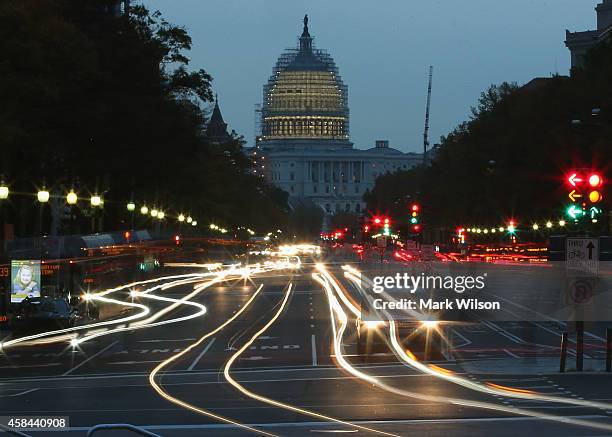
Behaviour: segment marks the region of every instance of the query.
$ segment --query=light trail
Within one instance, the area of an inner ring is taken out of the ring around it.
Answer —
[[[65,334],[93,329],[111,325],[118,325],[142,318],[150,313],[150,309],[143,305],[103,297],[109,294],[130,288],[170,279],[183,278],[202,278],[213,275],[209,273],[204,274],[190,274],[166,276],[142,281],[138,281],[126,284],[88,295],[88,300],[97,300],[109,303],[136,308],[140,308],[142,311],[136,314],[117,319],[99,322],[40,333],[22,337],[0,343],[0,352],[6,348],[20,344],[27,346],[52,343],[62,341],[66,339]]]
[[[549,396],[531,391],[518,390],[500,385],[488,383],[484,384],[467,379],[455,374],[451,371],[437,366],[427,365],[420,362],[412,353],[408,353],[401,345],[398,340],[396,324],[395,320],[389,316],[388,320],[392,349],[400,359],[411,367],[419,371],[473,390],[492,395],[511,397],[521,399],[534,400],[546,402],[553,402],[608,410],[612,409],[612,404],[555,396]],[[357,277],[353,275],[356,271],[354,268],[348,269],[344,265],[343,269],[347,271],[346,277],[354,281]],[[358,279],[372,282],[360,275]],[[340,293],[340,288],[336,285],[335,290]],[[356,308],[353,308],[354,311],[360,311]]]
[[[1,343],[0,344],[0,351],[2,351],[8,347],[14,346],[18,344],[28,342],[29,345],[34,345],[39,343],[31,341],[44,338],[46,340],[41,343],[46,344],[52,342],[50,337],[88,329],[97,328],[114,324],[124,323],[133,320],[143,317],[150,313],[150,309],[144,305],[136,303],[127,302],[101,297],[99,299],[104,300],[105,302],[128,306],[141,309],[142,311],[136,314],[119,319],[95,323],[87,325],[71,327],[57,330],[40,333],[21,337]],[[65,337],[61,337],[56,341],[60,341]]]
[[[411,392],[388,385],[374,377],[357,370],[344,358],[342,347],[342,338],[348,322],[348,317],[334,295],[329,281],[335,281],[332,276],[328,273],[323,265],[318,265],[318,270],[326,276],[313,274],[313,278],[322,285],[327,294],[332,318],[332,328],[334,335],[334,353],[339,364],[351,374],[382,389],[401,396],[434,402],[451,404],[514,414],[579,426],[612,431],[612,425],[601,424],[584,420],[563,417],[540,413],[512,407],[502,406],[486,402],[474,401],[463,399],[434,396]],[[576,404],[576,400],[582,406],[591,406],[600,405],[594,408],[609,408],[608,405],[595,402],[545,396],[529,397],[527,399],[540,400],[551,402],[559,402],[564,399],[568,403]],[[391,319],[390,324],[391,340],[396,351],[407,362],[415,362],[419,364],[413,354],[403,350],[400,345],[395,334],[395,323]],[[487,393],[494,394],[489,391],[502,396],[524,398],[527,394],[501,389],[496,390],[494,386],[484,387]],[[455,376],[449,371],[436,371],[436,367],[419,366],[418,369],[426,369],[428,374],[443,379],[450,376]],[[334,312],[338,315],[340,322],[340,330],[336,328]],[[339,286],[335,286],[336,291],[340,290]]]
[[[258,434],[274,437],[279,437],[274,434],[245,425],[228,418],[219,415],[184,401],[173,396],[168,393],[156,382],[155,378],[158,373],[171,363],[177,360],[202,344],[207,339],[219,332],[241,315],[252,303],[263,289],[263,285],[261,285],[243,306],[233,315],[223,323],[213,330],[209,332],[180,352],[172,356],[165,360],[153,369],[149,376],[149,383],[157,393],[165,399],[188,410],[198,413],[225,423],[231,424]]]
[[[224,376],[228,382],[243,394],[255,400],[269,404],[276,407],[299,413],[320,419],[337,423],[353,428],[357,428],[363,430],[387,436],[398,437],[397,435],[373,429],[345,421],[301,408],[259,395],[249,390],[240,384],[231,376],[230,372],[232,364],[251,346],[253,342],[267,330],[280,316],[285,308],[291,294],[292,284],[290,283],[288,287],[283,300],[274,316],[241,347],[226,363],[224,370]]]

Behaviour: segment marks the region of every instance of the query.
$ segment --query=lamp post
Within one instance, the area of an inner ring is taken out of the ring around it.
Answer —
[[[97,211],[101,205],[102,205],[103,201],[100,195],[96,194],[95,194],[90,197],[90,204],[92,208],[92,233],[96,233],[96,227]]]
[[[8,200],[9,195],[9,191],[10,191],[3,178],[0,178],[0,210],[1,217],[0,226],[0,253],[4,253],[5,243],[5,220],[4,201]]]
[[[39,210],[39,237],[42,238],[43,234],[43,210],[44,206],[49,200],[50,194],[43,185],[43,188],[37,192],[37,199],[40,205]]]
[[[136,207],[135,203],[131,200],[127,203],[126,208],[130,214],[131,218],[131,230],[133,231],[135,226],[134,221],[134,216]]]
[[[72,235],[74,232],[73,226],[74,222],[74,208],[78,201],[78,196],[72,188],[66,195],[66,202],[69,206],[69,212],[70,216],[69,221],[69,235]],[[70,260],[68,268],[69,269],[68,294],[73,297],[74,273],[74,266],[72,260]]]
[[[66,198],[66,202],[69,206],[69,212],[70,216],[69,225],[69,235],[73,235],[74,206],[78,203],[78,197],[76,193],[75,194],[74,189],[72,189],[67,193]]]

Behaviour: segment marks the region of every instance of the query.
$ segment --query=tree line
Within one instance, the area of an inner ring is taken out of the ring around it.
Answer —
[[[127,226],[126,202],[133,198],[137,203],[191,213],[202,225],[212,220],[219,223],[262,230],[275,229],[287,222],[286,195],[249,172],[249,159],[244,155],[244,139],[235,134],[223,144],[212,144],[205,134],[212,94],[212,77],[204,69],[192,69],[189,57],[193,42],[185,28],[168,23],[159,12],[152,12],[140,4],[133,4],[128,14],[117,15],[106,13],[107,0],[4,0],[0,5],[0,50],[3,54],[0,64],[0,149],[2,153],[0,171],[11,190],[9,205],[4,205],[5,220],[16,224],[17,236],[36,235],[38,208],[35,197],[31,196],[44,186],[53,194],[63,195],[73,187],[84,200],[78,207],[82,228],[89,221],[88,198],[93,193],[104,195],[105,225],[111,230]]]

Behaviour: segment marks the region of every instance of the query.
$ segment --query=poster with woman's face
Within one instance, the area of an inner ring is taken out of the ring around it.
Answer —
[[[12,280],[11,293],[11,303],[18,303],[28,297],[40,297],[41,281],[41,264],[39,260],[11,260],[11,276]]]

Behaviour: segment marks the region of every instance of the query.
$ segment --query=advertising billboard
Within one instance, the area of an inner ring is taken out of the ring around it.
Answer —
[[[11,260],[11,303],[18,303],[27,297],[40,297],[41,283],[41,264],[40,260]]]

